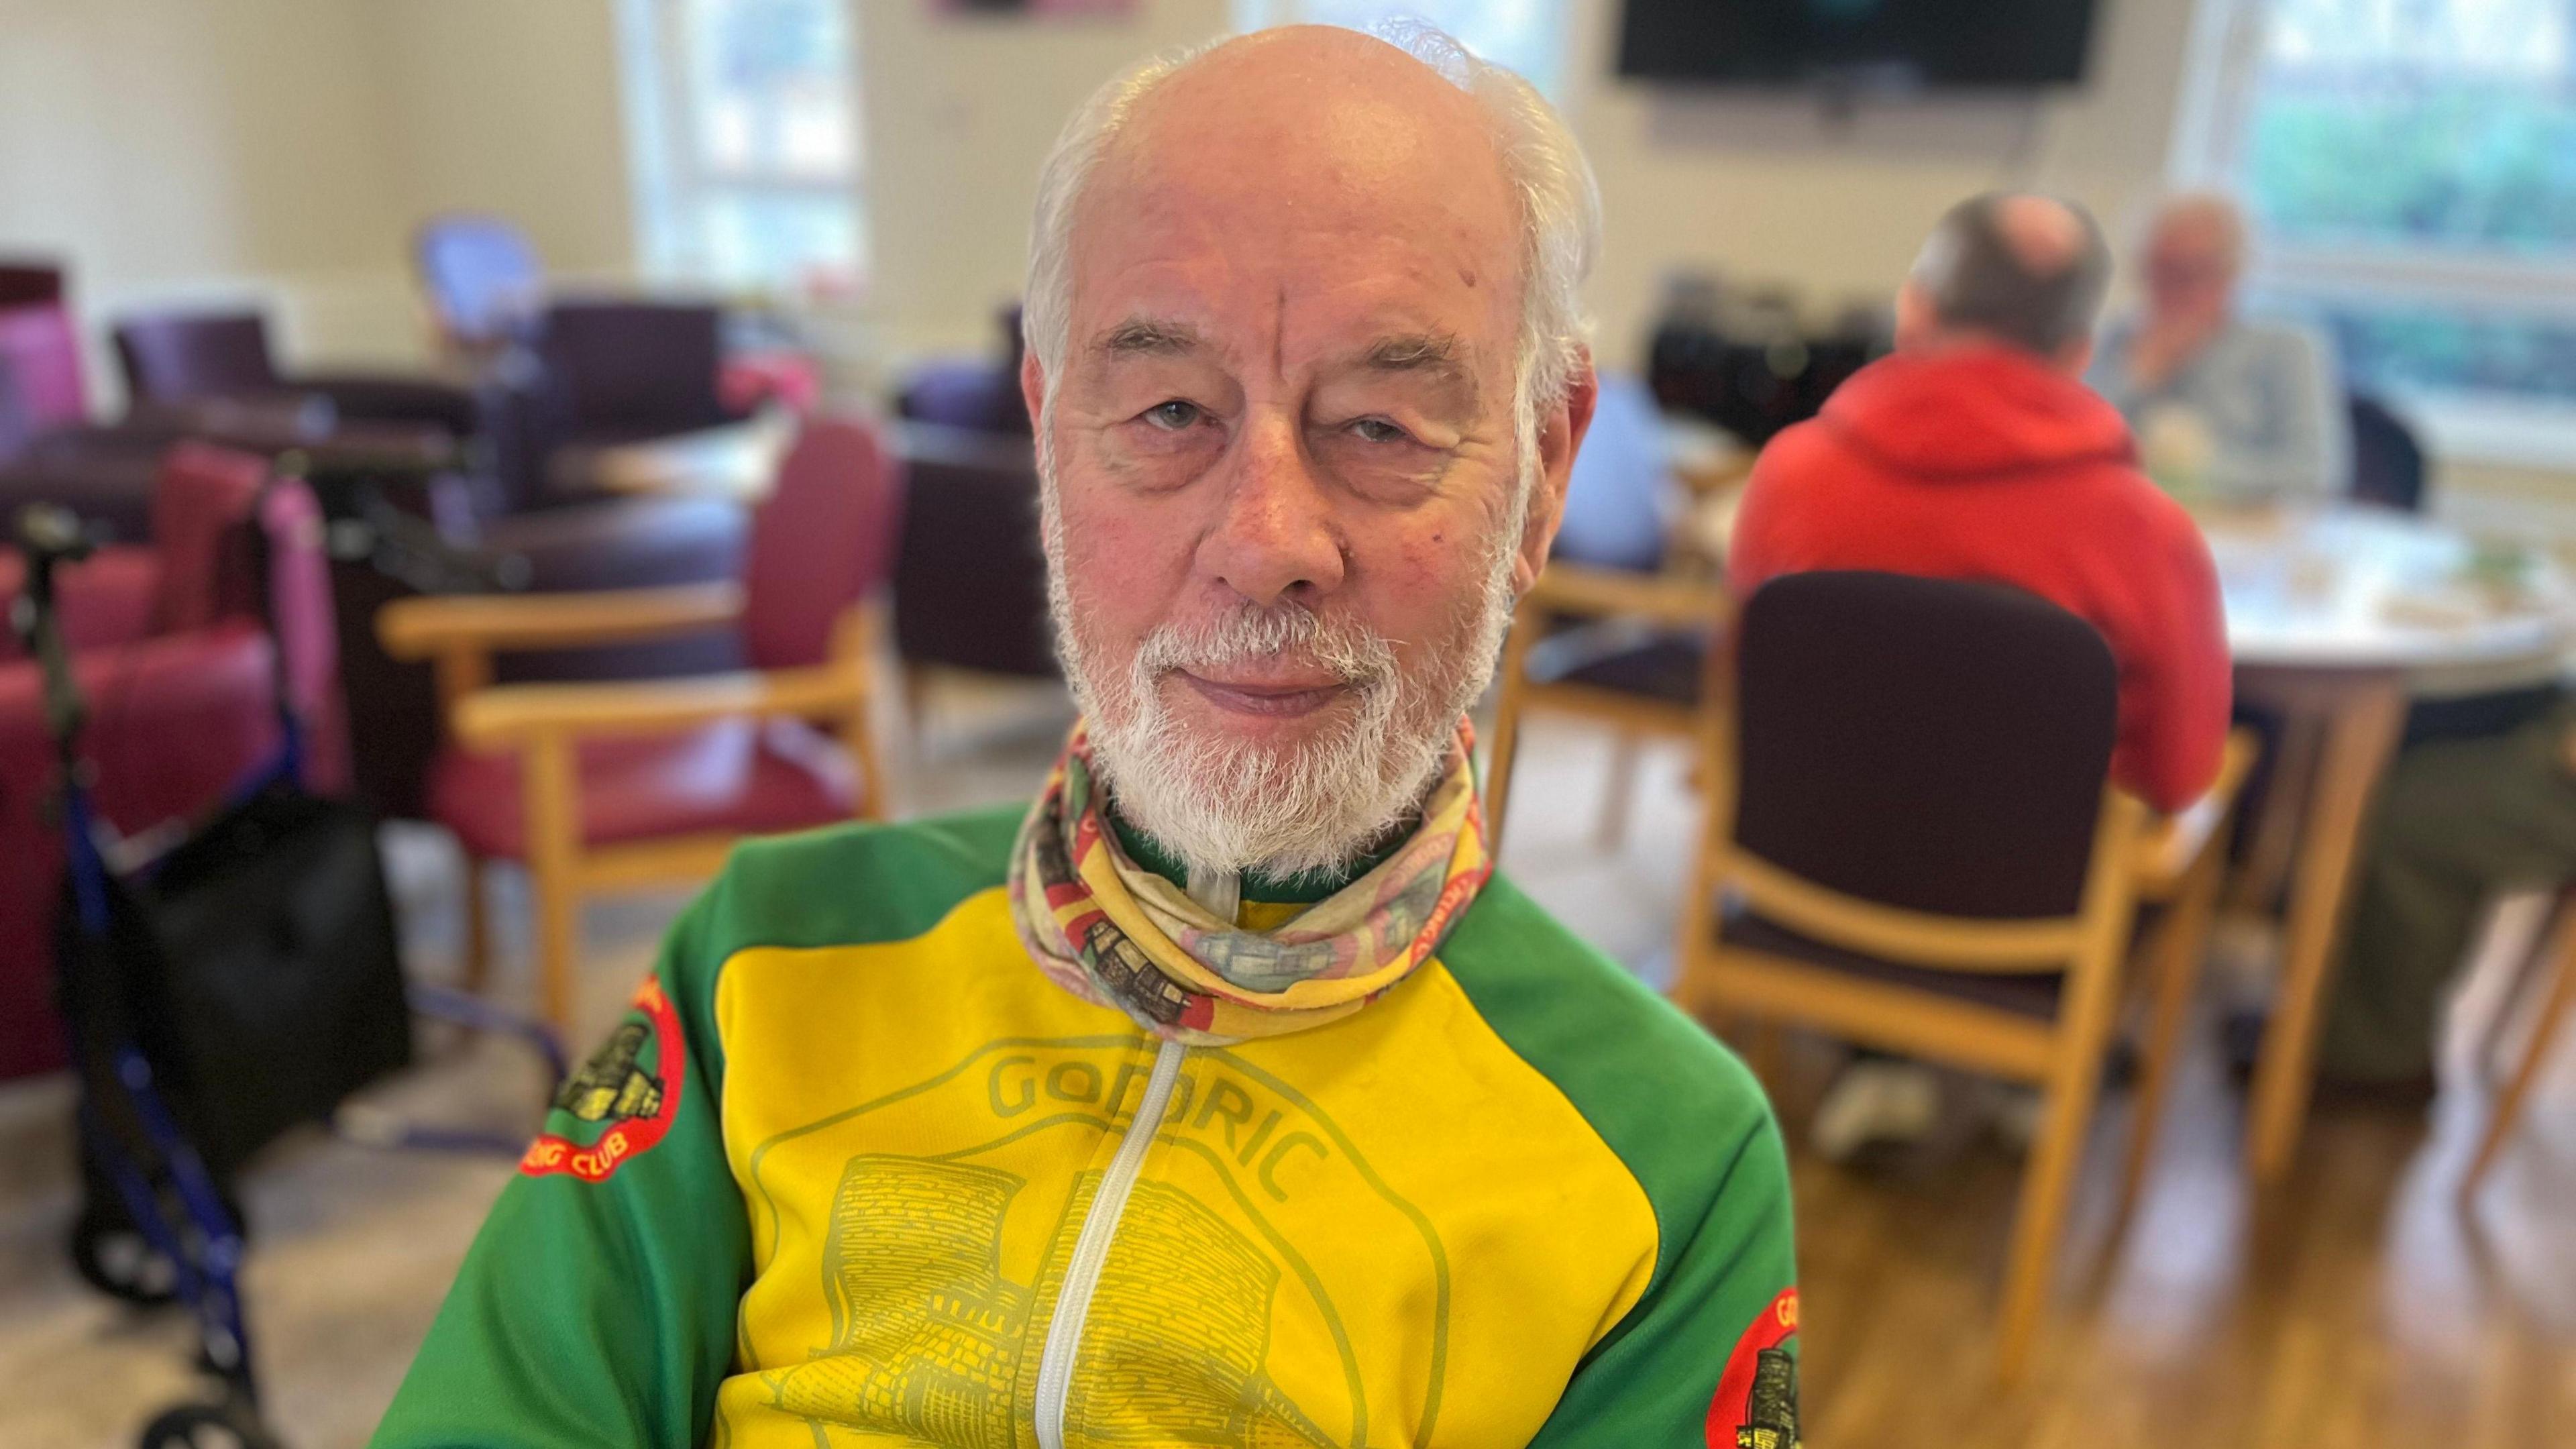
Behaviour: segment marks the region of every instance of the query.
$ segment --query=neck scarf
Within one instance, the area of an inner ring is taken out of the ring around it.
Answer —
[[[1157,1036],[1191,1045],[1219,1045],[1302,1030],[1353,1014],[1428,959],[1492,873],[1469,761],[1473,734],[1463,718],[1439,781],[1425,802],[1421,823],[1396,851],[1352,882],[1269,932],[1248,930],[1214,915],[1174,883],[1129,860],[1106,818],[1085,724],[1079,722],[1016,840],[1008,891],[1018,935],[1049,978],[1076,995],[1123,1011]]]

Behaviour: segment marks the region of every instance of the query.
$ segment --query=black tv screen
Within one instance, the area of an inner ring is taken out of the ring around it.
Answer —
[[[1812,85],[1870,89],[2003,88],[2072,84],[2082,80],[2096,0],[1626,0],[1619,63],[1623,75],[1656,80],[1784,87]]]

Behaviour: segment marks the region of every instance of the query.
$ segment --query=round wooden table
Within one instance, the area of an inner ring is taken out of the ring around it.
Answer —
[[[2283,721],[2268,796],[2238,882],[2238,903],[2260,907],[2282,902],[2279,989],[2255,1070],[2246,1151],[2256,1181],[2276,1183],[2290,1166],[2306,1116],[2324,1002],[2367,810],[2400,740],[2411,696],[2459,694],[2548,680],[2576,631],[2576,594],[2565,573],[2536,551],[2479,544],[2428,520],[2382,510],[2344,506],[2319,511],[2207,512],[2200,518],[2220,574],[2239,699],[2278,711]]]

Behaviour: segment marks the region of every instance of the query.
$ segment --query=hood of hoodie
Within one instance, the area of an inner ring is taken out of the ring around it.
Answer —
[[[2078,380],[2025,355],[2000,347],[1965,347],[1929,353],[1897,353],[1866,366],[1837,389],[1822,409],[1820,420],[1835,436],[1893,469],[1928,479],[1971,479],[2085,463],[2132,464],[2136,455],[2123,415]]]

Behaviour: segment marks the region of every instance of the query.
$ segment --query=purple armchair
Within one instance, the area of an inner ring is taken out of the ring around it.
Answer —
[[[476,433],[479,421],[474,396],[465,389],[428,379],[353,373],[285,375],[276,368],[264,318],[255,312],[168,312],[127,318],[114,328],[115,345],[132,404],[139,409],[222,400],[294,398],[308,407],[329,409],[329,422],[429,425],[462,439]]]

